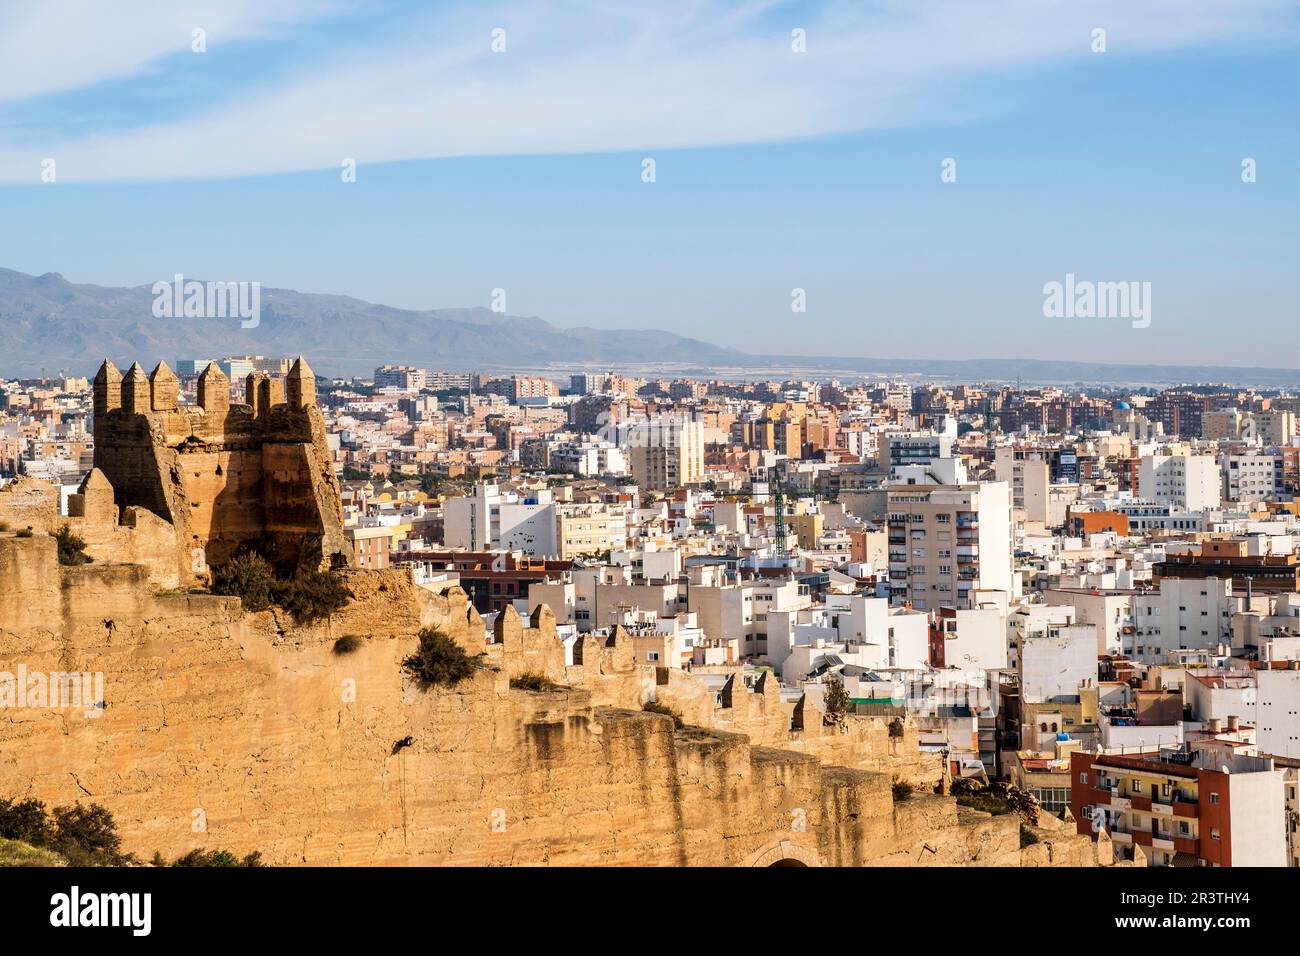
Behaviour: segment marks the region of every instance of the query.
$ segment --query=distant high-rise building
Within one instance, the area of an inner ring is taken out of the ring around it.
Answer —
[[[408,366],[385,365],[375,369],[374,375],[374,384],[376,388],[390,387],[410,391],[417,391],[425,387],[427,383],[427,374],[424,369]]]
[[[212,363],[212,359],[178,359],[176,363],[176,374],[183,378],[197,377]]]
[[[1167,454],[1154,454],[1141,457],[1139,480],[1139,495],[1148,501],[1165,502],[1187,511],[1200,511],[1219,507],[1221,500],[1221,476],[1213,455]]]
[[[704,431],[702,423],[668,417],[632,424],[625,432],[629,466],[634,479],[641,488],[647,490],[670,490],[704,479]]]
[[[1011,497],[1009,485],[1005,481],[958,485],[895,485],[888,488],[890,595],[894,605],[908,603],[921,610],[943,607],[970,608],[978,605],[977,592],[992,591],[1013,594]]]

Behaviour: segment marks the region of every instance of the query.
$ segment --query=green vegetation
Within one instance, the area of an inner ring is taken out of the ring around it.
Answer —
[[[277,581],[272,568],[266,560],[254,552],[244,552],[236,556],[216,570],[212,590],[215,594],[239,597],[245,610],[253,612],[266,610],[273,605]]]
[[[30,847],[56,854],[73,866],[109,866],[124,865],[134,861],[120,851],[120,840],[111,813],[97,803],[85,808],[79,801],[73,806],[57,807],[49,814],[43,802],[33,799],[18,801],[0,798],[0,838],[17,841]]]
[[[1022,823],[1020,827],[1020,847],[1023,849],[1028,846],[1036,844],[1040,842],[1036,834],[1031,831],[1028,826]]]
[[[442,484],[449,480],[447,476],[442,474],[427,473],[420,475],[419,482],[419,490],[428,496],[432,497],[437,495]]]
[[[529,672],[510,679],[510,688],[536,692],[557,689],[557,685],[541,674]]]
[[[672,717],[675,731],[684,728],[684,721],[679,711],[669,705],[661,703],[657,701],[648,701],[644,703],[642,708],[644,712],[659,714]]]
[[[18,538],[33,538],[33,531],[30,527],[18,530],[14,535]]]
[[[300,574],[286,582],[281,582],[276,591],[277,603],[291,613],[297,623],[306,625],[328,617],[345,607],[353,595],[337,573],[322,571],[309,571]]]
[[[264,865],[261,861],[260,852],[255,851],[241,858],[227,850],[221,849],[211,850],[195,849],[168,864],[161,854],[155,854],[152,862],[154,866],[187,867],[259,867]]]
[[[0,868],[9,867],[58,867],[67,866],[67,861],[56,853],[47,849],[36,848],[24,842],[0,838]]]
[[[85,543],[83,539],[73,533],[68,525],[63,525],[55,534],[58,550],[58,560],[61,565],[73,566],[89,563],[93,560],[85,552]]]
[[[967,778],[957,778],[952,783],[951,791],[959,805],[996,815],[1017,814],[1029,825],[1037,825],[1040,809],[1035,797],[1027,791],[999,781],[987,785],[980,781]]]
[[[454,686],[463,680],[473,676],[484,664],[483,659],[486,655],[471,656],[446,633],[436,628],[425,628],[420,631],[418,649],[404,660],[402,666],[426,689],[436,686]]]
[[[910,799],[914,792],[914,788],[912,784],[903,780],[895,779],[892,784],[892,790],[893,798],[896,802]]]
[[[852,711],[853,705],[842,681],[834,677],[830,677],[823,698],[825,714],[825,722],[829,724],[842,722],[845,716]]]
[[[271,565],[261,556],[252,551],[239,554],[216,571],[212,587],[212,593],[239,597],[245,610],[256,612],[278,605],[291,613],[297,623],[305,625],[327,618],[343,608],[353,596],[340,575],[330,571],[307,571],[287,580],[278,580]]]

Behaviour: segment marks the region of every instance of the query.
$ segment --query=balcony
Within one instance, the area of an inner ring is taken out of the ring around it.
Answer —
[[[1199,841],[1194,837],[1175,837],[1173,841],[1174,845],[1175,851],[1181,853],[1187,853],[1193,856],[1199,857]]]
[[[1184,798],[1176,798],[1171,806],[1172,814],[1175,816],[1196,818],[1198,815],[1198,803],[1194,800],[1188,800]]]
[[[1146,812],[1150,812],[1152,807],[1152,802],[1150,798],[1137,795],[1131,796],[1131,804],[1133,809]]]

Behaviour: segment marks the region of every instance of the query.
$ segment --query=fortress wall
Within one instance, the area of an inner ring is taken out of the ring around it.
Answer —
[[[114,489],[116,503],[120,507],[134,505],[147,509],[162,519],[177,525],[178,532],[182,531],[184,514],[176,515],[168,486],[174,452],[165,446],[155,447],[155,440],[149,418],[143,414],[130,414],[120,409],[105,415],[96,415],[94,420],[95,466],[103,472]]]
[[[222,565],[244,547],[260,548],[283,572],[348,563],[350,552],[343,534],[340,497],[323,421],[314,401],[314,376],[300,359],[292,371],[300,398],[292,404],[285,402],[286,389],[261,377],[252,404],[229,404],[227,380],[211,369],[201,385],[203,407],[175,405],[174,376],[161,365],[147,384],[137,366],[124,379],[107,362],[96,378],[95,463],[111,483],[118,507],[144,507],[176,528],[178,574],[183,584],[206,584],[210,567]],[[147,402],[135,394],[141,388],[148,392]]]
[[[181,552],[173,526],[145,509],[127,508],[123,524],[91,518],[71,517],[65,520],[71,531],[85,542],[85,553],[98,563],[128,563],[145,568],[151,586],[157,589],[173,589],[180,585],[182,570],[178,557]]]
[[[58,568],[50,538],[0,540],[0,669],[102,671],[104,708],[15,708],[0,721],[0,795],[38,797],[49,804],[98,801],[114,812],[127,848],[148,859],[156,850],[173,857],[198,846],[262,852],[268,862],[286,864],[765,864],[788,857],[812,863],[912,863],[913,853],[959,862],[1009,842],[1008,821],[962,823],[950,798],[927,798],[910,807],[892,802],[889,776],[822,764],[814,755],[753,745],[747,736],[696,727],[675,732],[670,718],[605,703],[638,698],[654,679],[653,669],[588,675],[581,686],[534,693],[509,688],[511,672],[543,665],[545,623],[484,647],[490,667],[454,688],[422,690],[405,677],[400,662],[415,649],[419,626],[441,625],[460,641],[472,642],[474,622],[459,588],[439,595],[417,587],[399,570],[347,574],[356,601],[328,624],[298,629],[277,610],[245,616],[234,598],[154,592],[144,568],[102,564]],[[345,632],[363,637],[358,651],[338,656],[332,643]]]
[[[202,446],[173,455],[174,473],[178,480],[172,495],[178,509],[185,514],[186,547],[204,549],[206,564],[217,566],[232,558],[242,544],[260,540],[265,530],[264,514],[261,493],[261,449],[228,448],[216,445]]]
[[[57,530],[59,515],[59,493],[56,487],[46,482],[28,478],[20,478],[0,488],[0,522],[8,525],[11,532],[29,528],[36,532]]]

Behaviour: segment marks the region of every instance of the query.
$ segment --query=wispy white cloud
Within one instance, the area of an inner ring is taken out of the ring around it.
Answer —
[[[202,29],[213,44],[238,42],[271,35],[278,28],[319,16],[334,8],[327,0],[197,0],[181,3],[169,0],[10,0],[0,7],[0,103],[90,87],[101,82],[139,75],[167,56],[191,50],[195,29]]]
[[[647,5],[581,2],[462,8],[410,24],[413,38],[347,51],[275,85],[182,119],[20,147],[0,145],[0,182],[36,182],[43,157],[56,158],[60,182],[213,178],[338,167],[345,157],[364,163],[457,156],[657,149],[787,140],[927,119],[922,107],[941,103],[946,84],[973,76],[1039,67],[1090,55],[1091,30],[1105,28],[1109,55],[1294,40],[1294,4],[1283,0],[1151,0],[1137,5],[1126,0],[889,0],[872,4],[728,4],[700,1]],[[16,39],[0,26],[0,64],[13,51],[11,97],[89,86],[108,78],[138,72],[188,39],[193,13],[178,17],[166,2],[119,7],[86,2],[89,20],[62,23],[66,74],[51,79],[37,67],[40,52],[59,46],[47,33],[58,18],[33,3]],[[259,15],[261,3],[211,4],[211,36],[247,37],[319,11],[319,4],[291,4],[276,22]],[[492,53],[489,36],[494,27],[506,28],[507,52]],[[807,30],[807,54],[791,52],[790,30]],[[85,64],[73,65],[75,51],[94,51]]]

